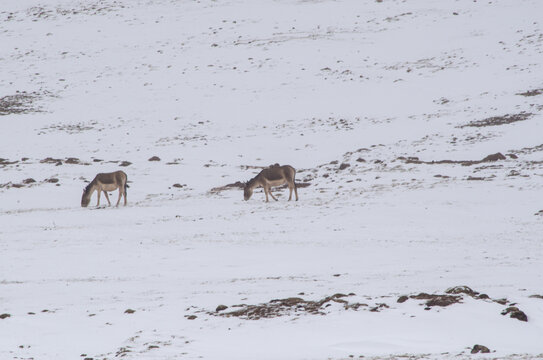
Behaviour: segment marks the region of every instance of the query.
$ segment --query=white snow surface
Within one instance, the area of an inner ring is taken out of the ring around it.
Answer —
[[[460,358],[543,358],[543,296],[543,273],[543,93],[543,40],[543,1],[534,0],[453,1],[287,0],[220,1],[158,0],[2,0],[0,12],[0,315],[0,359],[241,359]],[[265,203],[261,188],[246,202],[240,189],[210,190],[252,177],[272,163],[289,164],[297,169],[299,201],[287,201],[287,189],[274,190],[280,201]],[[80,206],[81,190],[98,173],[122,169],[129,176],[128,206],[96,207],[96,194],[87,209]],[[275,317],[248,318],[226,314],[245,307],[293,297],[315,302],[340,292],[347,304],[366,304],[348,308],[345,302],[329,301],[315,315],[301,307],[285,309]],[[425,300],[396,301],[401,295],[442,294],[452,286],[466,286],[490,298],[463,295],[460,304],[426,307]],[[520,121],[478,127],[464,125],[503,115],[518,115]],[[513,305],[528,315],[527,323],[500,313]],[[507,158],[492,162],[473,163],[499,151]],[[469,354],[475,343],[489,347],[490,354]],[[16,109],[9,101],[23,99]],[[218,304],[229,307],[217,313]]]

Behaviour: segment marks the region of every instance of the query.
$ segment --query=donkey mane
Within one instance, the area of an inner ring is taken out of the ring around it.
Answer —
[[[248,186],[252,186],[256,180],[256,179],[258,176],[258,175],[254,177],[249,180],[245,183],[247,187]]]
[[[84,189],[84,193],[87,194],[90,190],[94,184],[94,180],[90,182]]]

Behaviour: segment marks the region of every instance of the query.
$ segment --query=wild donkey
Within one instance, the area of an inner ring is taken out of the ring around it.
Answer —
[[[111,207],[111,203],[107,192],[119,189],[119,197],[116,206],[118,206],[122,196],[124,195],[124,204],[126,207],[127,201],[127,176],[122,170],[110,173],[98,173],[93,180],[84,188],[81,203],[81,207],[87,207],[90,201],[92,195],[95,190],[98,192],[97,206],[100,206],[100,193],[104,192],[106,199]]]
[[[296,170],[292,166],[288,165],[280,166],[278,163],[263,170],[255,177],[246,183],[244,189],[244,200],[248,200],[252,197],[253,190],[259,186],[263,186],[266,197],[266,202],[268,202],[268,193],[274,200],[278,201],[271,192],[271,186],[279,186],[287,183],[290,191],[289,196],[289,202],[292,198],[292,191],[294,190],[296,197],[296,201],[298,201],[298,197],[295,179]]]

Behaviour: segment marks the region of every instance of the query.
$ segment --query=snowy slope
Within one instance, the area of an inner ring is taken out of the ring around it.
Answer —
[[[327,359],[412,357],[438,359],[482,357],[524,359],[543,357],[543,159],[543,4],[539,1],[221,1],[3,0],[0,13],[0,359],[197,359]],[[260,169],[276,162],[296,167],[300,201],[287,203],[287,189],[274,190],[280,201],[265,203],[261,189],[246,203],[239,188],[221,188],[254,177]],[[81,189],[98,173],[121,169],[129,175],[128,207],[98,207],[80,208]],[[502,313],[513,306],[528,317],[526,322]],[[469,355],[475,343],[489,347],[491,354]],[[475,293],[445,293],[454,286],[469,286]],[[432,299],[453,304],[431,304]]]

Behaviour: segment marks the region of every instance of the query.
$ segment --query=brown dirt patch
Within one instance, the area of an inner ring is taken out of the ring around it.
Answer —
[[[517,93],[517,95],[525,96],[528,97],[535,96],[543,94],[543,87],[542,89],[538,89],[530,90],[520,93]]]
[[[350,303],[343,298],[350,296],[344,294],[338,293],[316,301],[305,300],[299,297],[293,297],[282,299],[274,299],[267,303],[255,305],[248,305],[244,304],[238,305],[234,305],[231,307],[240,309],[227,312],[209,312],[210,315],[226,317],[237,317],[248,320],[257,320],[263,318],[271,318],[287,316],[293,313],[299,314],[303,313],[315,315],[325,315],[324,309],[329,306],[333,302],[342,304],[345,309],[357,310],[360,306],[367,306],[367,304],[355,303]],[[378,307],[389,307],[385,304],[379,304]]]
[[[473,121],[465,125],[459,126],[459,128],[472,127],[477,127],[496,126],[500,125],[509,124],[515,122],[527,120],[529,118],[534,115],[531,113],[522,112],[517,114],[508,114],[501,116],[490,117],[482,120],[477,121]]]
[[[219,193],[226,190],[233,189],[243,189],[245,185],[245,183],[240,181],[236,181],[238,182],[228,184],[223,186],[213,188],[209,191],[212,193]]]
[[[244,189],[245,185],[245,182],[237,181],[235,183],[231,183],[226,185],[213,188],[209,191],[209,192],[213,194],[217,194],[222,192],[226,190],[238,189]],[[299,188],[303,188],[307,187],[311,185],[311,183],[307,182],[296,182],[296,187]],[[274,189],[283,189],[287,188],[287,187],[286,183],[285,185],[274,187]]]
[[[13,95],[8,95],[0,98],[0,116],[2,115],[21,114],[40,111],[32,107],[32,103],[39,97],[38,93],[19,92]]]
[[[5,166],[15,164],[19,162],[17,160],[13,161],[9,161],[8,159],[0,158],[0,166]]]
[[[408,297],[412,299],[422,300],[426,300],[425,306],[429,307],[436,306],[445,307],[456,303],[460,303],[463,298],[459,295],[446,295],[434,294],[420,293],[417,295],[412,295]]]
[[[402,156],[397,158],[397,160],[401,160],[408,164],[425,164],[429,165],[446,164],[459,164],[463,166],[469,166],[483,163],[499,161],[500,160],[506,160],[506,158],[503,154],[498,152],[498,153],[488,155],[480,160],[449,160],[427,161],[423,161],[416,157],[404,157]]]

